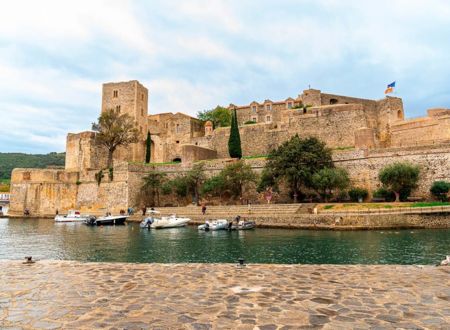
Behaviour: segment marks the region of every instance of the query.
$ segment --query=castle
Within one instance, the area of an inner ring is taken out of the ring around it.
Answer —
[[[208,160],[209,171],[216,171],[224,166],[228,157],[229,127],[213,128],[211,122],[204,122],[182,113],[170,113],[148,114],[148,90],[136,80],[127,82],[103,84],[101,112],[111,109],[130,115],[134,120],[140,135],[139,142],[117,150],[114,156],[114,177],[96,185],[95,175],[101,169],[106,167],[106,151],[95,144],[95,132],[68,133],[66,144],[66,161],[65,170],[49,169],[41,170],[17,169],[13,171],[11,213],[19,213],[26,207],[36,214],[51,214],[56,209],[62,210],[70,208],[93,210],[104,208],[111,210],[125,209],[129,206],[138,206],[139,187],[143,175],[154,168],[171,173],[183,171],[196,161]],[[395,97],[373,100],[324,93],[315,89],[307,89],[297,96],[278,101],[253,102],[244,106],[229,105],[229,109],[236,109],[244,157],[263,156],[294,135],[318,137],[334,150],[333,158],[336,163],[348,169],[354,183],[372,189],[377,187],[377,172],[382,165],[392,161],[408,160],[422,165],[423,178],[416,193],[427,196],[430,182],[436,179],[450,179],[450,110],[442,108],[428,110],[427,117],[405,120],[402,99]],[[151,133],[151,166],[144,166],[147,132]],[[263,166],[263,160],[246,160],[257,170]],[[171,162],[181,162],[175,165],[164,164]]]

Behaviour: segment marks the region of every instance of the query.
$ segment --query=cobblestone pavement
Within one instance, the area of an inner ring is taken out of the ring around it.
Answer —
[[[0,329],[31,329],[97,329],[287,329],[312,328],[335,329],[388,329],[392,328],[419,329],[450,329],[450,267],[385,266],[265,265],[249,265],[242,268],[228,264],[135,264],[113,263],[85,263],[66,261],[40,261],[29,266],[17,261],[0,261]]]

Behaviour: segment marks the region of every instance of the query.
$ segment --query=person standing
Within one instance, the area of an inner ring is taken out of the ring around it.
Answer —
[[[205,204],[203,204],[202,207],[202,214],[205,215],[206,213],[206,209],[207,209]]]

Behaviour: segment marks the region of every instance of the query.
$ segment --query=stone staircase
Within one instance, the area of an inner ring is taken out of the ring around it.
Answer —
[[[253,205],[253,204],[249,207],[246,205],[234,205],[212,206],[207,206],[206,214],[202,216],[201,206],[171,207],[160,207],[154,208],[160,212],[163,217],[172,214],[176,214],[183,217],[188,217],[194,220],[217,219],[221,218],[231,220],[238,215],[244,218],[257,218],[280,217],[291,217],[302,213],[304,214],[308,212],[308,208],[313,207],[313,204],[307,204],[308,207],[302,204],[261,204]],[[142,218],[141,213],[139,213],[132,218]]]

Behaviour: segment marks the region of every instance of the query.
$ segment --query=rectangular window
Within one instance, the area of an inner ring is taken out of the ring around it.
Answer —
[[[142,107],[141,110],[141,116],[144,116],[144,111]]]
[[[118,90],[114,90],[113,93],[113,97],[116,98],[118,97]]]
[[[287,108],[290,109],[292,109],[293,106],[292,102],[288,102],[287,104]]]
[[[116,111],[120,113],[121,107],[122,106],[118,105],[116,107]]]
[[[141,99],[143,102],[144,98],[144,93],[142,93],[141,95]]]
[[[266,122],[271,122],[271,116],[266,116]]]
[[[180,125],[178,124],[176,124],[176,133],[179,133],[180,129]]]
[[[254,113],[258,110],[257,109],[256,105],[253,105],[252,108],[253,113]]]
[[[271,110],[271,104],[266,104],[266,110],[269,111]]]
[[[256,117],[252,117],[252,121],[257,122],[257,118]]]

